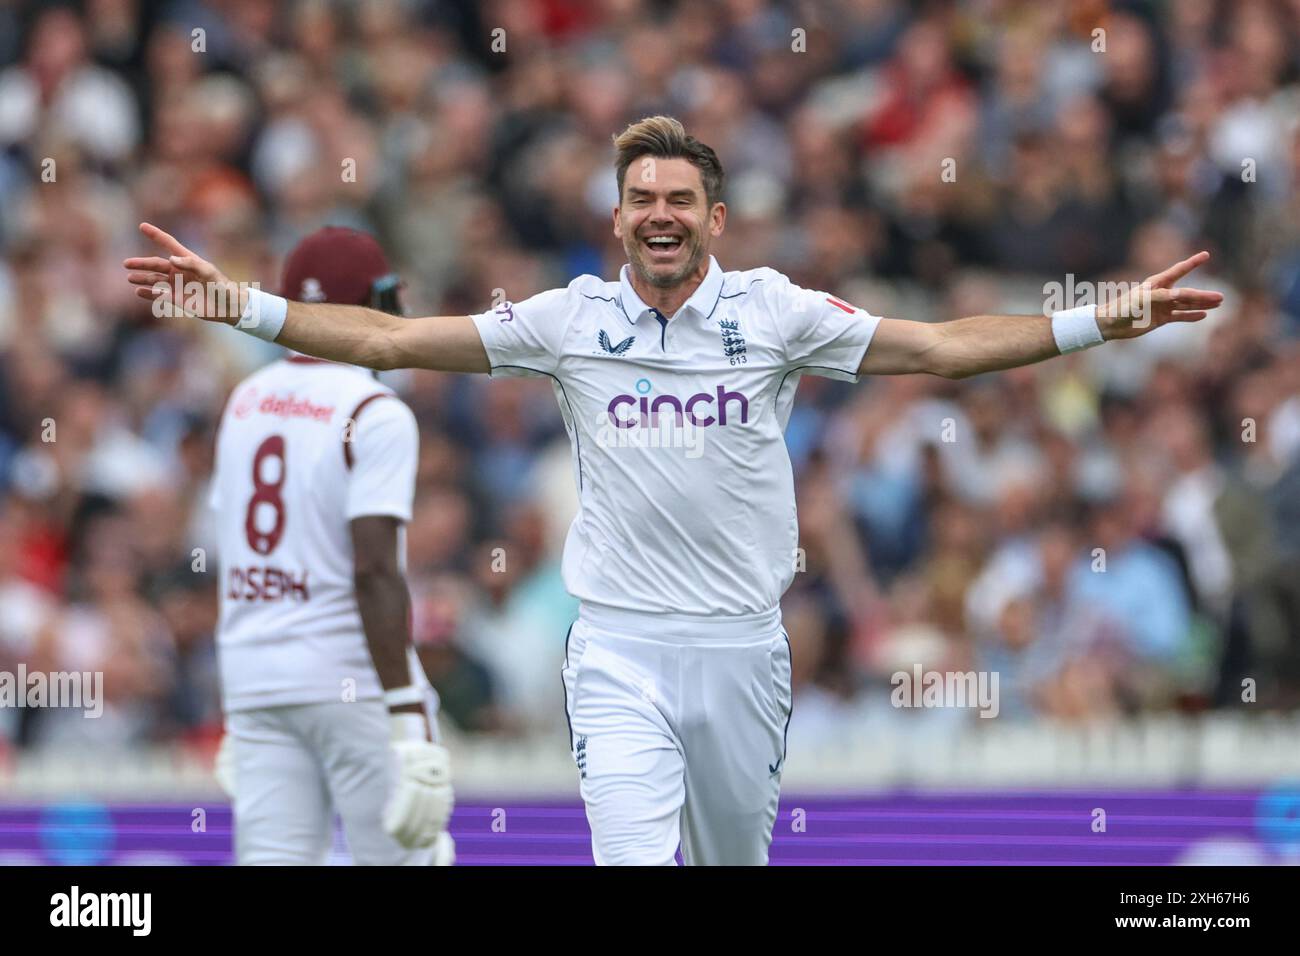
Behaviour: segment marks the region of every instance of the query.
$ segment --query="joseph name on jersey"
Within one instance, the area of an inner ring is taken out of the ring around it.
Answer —
[[[356,699],[379,698],[381,691],[365,639],[354,590],[354,564],[349,522],[360,515],[388,515],[410,521],[418,454],[418,428],[409,408],[366,369],[293,355],[255,372],[234,389],[222,415],[209,503],[219,511],[220,622],[218,644],[225,710],[335,701],[354,691]],[[423,674],[413,660],[413,680],[424,685]],[[404,562],[404,531],[399,536]]]
[[[711,257],[707,276],[675,316],[668,320],[638,298],[625,265],[619,282],[585,275],[560,288],[474,316],[495,376],[540,375],[550,378],[571,443],[580,506],[565,543],[563,568],[567,588],[579,600],[634,611],[704,615],[743,615],[773,611],[794,576],[797,534],[792,468],[783,436],[801,374],[814,374],[853,381],[880,319],[825,293],[802,289],[771,268],[725,273]]]

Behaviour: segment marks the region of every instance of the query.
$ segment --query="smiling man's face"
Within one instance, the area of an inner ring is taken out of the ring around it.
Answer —
[[[614,233],[622,240],[629,262],[637,276],[650,285],[662,289],[673,288],[704,270],[712,240],[721,235],[725,222],[725,205],[720,202],[709,204],[699,169],[685,158],[666,159],[644,156],[633,160],[626,172],[620,204],[614,211]]]

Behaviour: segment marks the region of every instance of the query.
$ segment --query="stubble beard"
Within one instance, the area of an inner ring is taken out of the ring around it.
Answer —
[[[682,267],[667,274],[653,272],[644,257],[644,250],[637,236],[630,237],[625,243],[625,250],[633,269],[641,279],[651,286],[660,289],[671,289],[681,284],[697,270],[703,261],[706,251],[703,243],[699,237],[692,235],[687,237],[691,244],[689,257]]]

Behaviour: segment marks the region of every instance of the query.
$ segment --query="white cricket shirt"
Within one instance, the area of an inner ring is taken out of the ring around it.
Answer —
[[[218,511],[220,614],[218,643],[224,707],[227,712],[261,707],[380,698],[382,690],[367,646],[354,591],[354,564],[349,522],[360,516],[391,515],[406,523],[411,517],[418,456],[418,430],[412,411],[387,387],[362,368],[293,355],[255,372],[234,388],[221,417],[209,504]],[[412,681],[422,687],[428,684],[411,651]],[[399,532],[400,566],[405,569],[405,529]]]
[[[712,257],[706,278],[674,317],[664,318],[640,300],[631,284],[627,264],[618,283],[585,275],[560,288],[474,316],[495,376],[542,375],[551,380],[571,442],[580,507],[566,540],[562,567],[567,589],[581,601],[635,611],[703,615],[739,615],[772,611],[791,581],[796,567],[797,527],[792,468],[783,436],[800,376],[812,374],[853,381],[880,319],[824,293],[802,289],[771,268],[724,273]]]

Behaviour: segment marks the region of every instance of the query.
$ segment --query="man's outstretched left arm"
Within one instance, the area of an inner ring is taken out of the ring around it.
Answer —
[[[1208,252],[1201,252],[1174,265],[1106,303],[1093,307],[1071,310],[1051,316],[979,315],[942,323],[927,323],[893,319],[881,319],[859,368],[860,374],[900,374],[922,372],[955,379],[1035,363],[1066,352],[1116,338],[1134,338],[1170,322],[1196,322],[1223,303],[1222,293],[1175,286],[1176,282],[1209,258]]]

